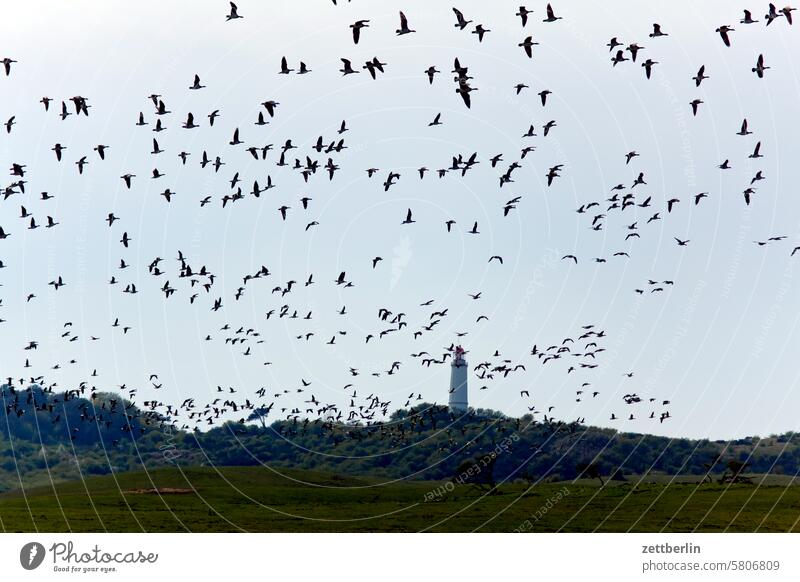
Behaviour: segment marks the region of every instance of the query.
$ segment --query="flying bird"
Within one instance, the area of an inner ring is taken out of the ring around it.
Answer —
[[[529,58],[532,58],[533,55],[532,50],[533,46],[540,44],[533,41],[532,36],[527,36],[522,42],[517,45],[520,47],[522,47]]]
[[[764,65],[764,58],[762,53],[758,55],[756,66],[750,70],[755,73],[759,78],[763,78],[765,71],[771,67]]]
[[[226,21],[243,18],[242,16],[238,14],[238,10],[237,6],[234,2],[230,2],[230,11],[226,18]]]
[[[543,22],[554,22],[560,19],[562,19],[562,17],[555,16],[552,6],[548,3],[546,8],[547,18],[544,19]]]
[[[356,45],[359,43],[361,31],[364,28],[369,27],[369,20],[358,20],[353,24],[349,26],[352,30],[352,34],[353,40]]]
[[[730,40],[729,33],[736,30],[727,25],[723,25],[716,29],[716,32],[720,34],[720,36],[725,46],[730,47],[731,45]]]
[[[399,12],[400,22],[400,28],[395,31],[398,36],[417,32],[414,30],[410,29],[408,25],[408,21],[404,13],[401,11]]]

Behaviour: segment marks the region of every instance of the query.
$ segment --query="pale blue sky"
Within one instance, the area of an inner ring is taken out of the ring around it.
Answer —
[[[0,166],[27,164],[26,193],[0,203],[0,226],[13,235],[0,243],[0,298],[0,376],[30,376],[33,369],[66,389],[98,369],[97,387],[136,386],[139,399],[211,401],[219,383],[249,395],[262,385],[271,393],[313,382],[304,394],[283,397],[278,406],[301,405],[311,391],[319,401],[347,404],[346,383],[402,406],[410,391],[446,403],[449,366],[422,367],[408,354],[424,350],[438,355],[462,331],[472,365],[496,351],[528,369],[484,390],[471,378],[471,404],[519,415],[533,402],[539,410],[555,404],[556,418],[666,435],[724,438],[797,429],[800,295],[790,252],[800,241],[797,95],[798,23],[740,25],[741,10],[725,2],[690,3],[564,2],[553,5],[563,21],[542,24],[545,2],[528,3],[534,11],[525,31],[515,15],[519,2],[458,2],[465,15],[492,30],[480,45],[469,30],[458,31],[450,6],[426,2],[305,2],[237,2],[243,19],[225,23],[228,2],[16,2],[3,10],[1,57],[16,58],[10,77],[0,76],[0,121],[17,116],[11,134],[0,133]],[[297,172],[275,166],[276,152],[256,163],[243,148],[293,140],[305,155],[320,133],[330,142],[343,118],[350,128],[334,181],[319,171],[306,186]],[[566,374],[564,365],[542,367],[528,355],[534,343],[544,347],[578,333],[584,324],[595,324],[608,334],[597,370]],[[654,208],[610,213],[601,232],[590,231],[591,216],[574,213],[580,204],[605,200],[618,182],[629,186],[642,170],[648,183],[635,189],[638,201],[652,195]],[[212,294],[189,305],[189,288],[177,278],[177,250],[219,275]],[[628,408],[620,397],[629,392],[672,401],[670,421],[609,422],[609,415],[647,417],[651,407]],[[249,358],[223,344],[220,326],[255,327],[266,341]],[[480,163],[465,177],[417,178],[416,167],[445,168],[453,155],[478,151]],[[276,188],[222,210],[219,200],[237,170],[245,192],[271,175]],[[379,306],[408,313],[409,328],[365,345],[364,336],[384,329],[376,319]],[[476,91],[470,111],[463,106],[450,74],[455,56],[468,68]],[[612,68],[606,43],[613,37],[645,46],[637,61]],[[340,56],[360,65],[375,56],[389,65],[376,82],[365,73],[342,78]],[[78,94],[90,99],[90,117],[59,119],[60,101]],[[157,256],[178,294],[166,301],[159,289],[166,279],[147,276],[146,265]],[[538,146],[501,190],[497,178],[527,144]],[[156,135],[150,93],[161,94],[172,114],[162,117],[168,129]],[[314,320],[265,320],[265,312],[286,303]],[[52,230],[26,231],[20,203],[43,224],[49,214],[62,224]],[[410,333],[445,306],[450,313],[434,331],[415,341]],[[242,278],[264,264],[273,274],[249,285],[238,303],[232,297]],[[261,101],[281,102],[270,126],[254,126]],[[648,279],[676,281],[664,294],[635,295]],[[306,76],[276,74],[283,54],[294,69],[302,59],[313,72]],[[203,149],[227,163],[218,174],[198,166]],[[748,209],[741,194],[758,169],[765,174]],[[573,392],[586,380],[600,396],[576,404]],[[398,8],[418,33],[397,38]],[[760,52],[772,68],[759,80],[750,70]],[[728,49],[713,30],[723,23],[736,27]],[[72,321],[80,341],[68,343],[60,337],[64,321]],[[269,291],[291,279],[299,284],[284,300]],[[560,178],[548,189],[544,174],[554,164],[565,164]],[[530,60],[517,45],[530,33],[538,43]],[[642,239],[625,243],[626,225],[638,219]],[[348,24],[371,19],[355,47]],[[380,185],[390,169],[403,175],[387,194]],[[396,359],[404,362],[398,374],[370,377]],[[356,287],[344,290],[332,284],[342,269]],[[203,127],[188,132],[180,127],[189,111]],[[691,79],[702,64],[710,78],[697,89]],[[443,72],[430,87],[423,71],[432,64]],[[658,62],[649,81],[639,63],[648,57]],[[127,336],[109,326],[115,317],[134,328]],[[521,195],[519,207],[504,218],[502,204]],[[752,242],[786,234],[789,239],[759,248]],[[57,141],[68,148],[60,165],[50,149]],[[103,163],[91,149],[100,142],[111,146]],[[660,22],[668,37],[648,38],[653,22]],[[118,177],[128,172],[138,175],[130,192]],[[212,314],[209,299],[223,295],[225,308]],[[46,284],[60,274],[68,285],[56,292]],[[146,379],[156,372],[165,386],[156,393]],[[81,177],[73,163],[85,154],[90,163]],[[57,100],[46,115],[38,100],[45,95]],[[688,103],[696,97],[705,101],[694,119]],[[745,116],[754,135],[735,136]],[[109,229],[102,220],[112,211],[122,219]],[[553,92],[543,109],[536,93],[545,88]],[[142,291],[133,297],[120,292],[130,281]],[[245,146],[227,145],[238,126]],[[338,330],[347,330],[333,348],[324,343]],[[124,230],[134,238],[127,251],[118,242]],[[205,116],[216,108],[222,113],[212,129]],[[167,187],[178,194],[170,205],[159,194]],[[558,125],[544,138],[540,127],[554,118]],[[759,139],[764,159],[747,159]],[[207,88],[188,91],[196,72]],[[488,158],[502,152],[505,161],[492,170]],[[21,350],[34,338],[42,344],[36,353]],[[399,224],[410,206],[417,224]],[[186,167],[176,157],[181,149],[192,153]],[[697,208],[691,200],[697,192],[710,192]],[[520,139],[532,122],[539,137]],[[631,149],[641,154],[626,167],[624,156]],[[521,81],[531,87],[516,97],[513,86]],[[154,135],[165,153],[150,155]],[[148,177],[154,166],[167,175],[157,181]],[[37,201],[41,190],[56,195],[50,202]],[[733,169],[723,172],[715,167],[728,157]],[[579,265],[559,259],[567,253],[579,256]],[[309,330],[317,335],[309,342],[294,339]],[[619,250],[631,252],[630,261],[610,256]],[[371,181],[364,170],[370,166],[382,169]],[[666,199],[682,200],[667,216]],[[304,194],[312,198],[308,212],[298,202]],[[458,222],[449,235],[443,224],[450,217]],[[378,254],[385,259],[373,272],[370,260]],[[139,110],[151,125],[135,127]],[[208,194],[215,202],[201,209],[198,201]],[[427,127],[440,111],[444,126]],[[494,254],[504,256],[504,265],[486,262]],[[644,225],[657,209],[664,220]],[[291,206],[285,223],[276,209]],[[357,379],[348,374],[348,365],[363,371]],[[476,219],[481,235],[466,234]],[[679,249],[673,237],[692,240]],[[316,285],[302,287],[312,271]],[[106,285],[113,274],[123,285]],[[132,267],[118,271],[121,257]],[[435,298],[433,309],[417,305]]]

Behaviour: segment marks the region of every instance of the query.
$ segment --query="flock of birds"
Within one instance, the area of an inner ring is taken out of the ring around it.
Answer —
[[[242,358],[258,357],[256,346],[264,342],[265,327],[276,320],[293,321],[295,341],[335,345],[357,334],[347,326],[348,305],[340,307],[341,326],[333,335],[319,338],[312,323],[316,313],[296,298],[298,289],[318,284],[342,293],[361,282],[346,269],[335,273],[304,273],[285,281],[274,281],[268,265],[240,275],[235,289],[220,288],[222,277],[210,266],[192,261],[178,248],[173,257],[154,256],[145,264],[135,263],[130,247],[141,236],[133,219],[108,210],[104,228],[113,230],[120,259],[107,284],[126,294],[162,292],[165,301],[180,300],[214,313],[265,285],[274,301],[265,309],[263,321],[228,322],[209,331],[203,340],[234,348]],[[350,124],[343,119],[333,135],[321,135],[309,142],[290,137],[277,144],[250,141],[240,127],[231,127],[228,144],[214,144],[215,151],[167,151],[160,144],[160,132],[200,132],[225,120],[225,111],[172,113],[169,97],[154,92],[130,122],[136,131],[152,133],[152,170],[124,169],[119,177],[127,190],[135,190],[144,178],[164,184],[161,194],[164,205],[191,194],[177,191],[170,181],[168,155],[198,172],[228,172],[230,188],[222,196],[204,195],[195,202],[208,211],[228,211],[247,200],[269,204],[268,191],[279,187],[278,178],[255,179],[236,167],[238,151],[260,164],[280,168],[282,181],[288,182],[287,171],[309,188],[319,180],[334,181],[345,162]],[[347,368],[352,381],[342,387],[349,405],[325,403],[311,382],[299,377],[296,385],[281,388],[217,386],[215,399],[205,403],[191,397],[176,405],[156,398],[137,403],[137,387],[122,384],[118,390],[149,417],[159,417],[183,430],[200,430],[233,418],[243,423],[255,415],[281,417],[297,424],[357,423],[381,427],[397,404],[359,386],[360,376],[366,376],[374,387],[380,378],[397,374],[413,363],[421,367],[442,366],[451,361],[455,348],[471,330],[457,331],[451,345],[434,354],[420,349],[382,369]],[[644,210],[646,217],[627,219],[619,237],[620,249],[607,256],[586,257],[564,254],[562,261],[576,265],[585,259],[599,263],[627,260],[636,240],[646,236],[653,223],[700,206],[712,193],[699,192],[661,200],[647,190],[647,171],[639,169],[633,182],[620,181],[607,195],[581,204],[575,211],[591,231],[604,231],[611,215],[628,216]],[[567,376],[579,371],[588,375],[601,365],[606,332],[588,323],[577,332],[544,348],[532,345],[530,362],[510,360],[498,351],[472,364],[473,383],[481,391],[504,379],[516,383],[534,422],[556,424],[553,405],[539,410],[533,403],[534,393],[522,377],[532,363],[564,367]],[[49,204],[59,193],[40,192],[38,200],[26,188],[27,179],[35,170],[19,159],[10,166],[11,181],[1,187],[0,270],[13,264],[17,258],[3,255],[2,241],[18,234],[22,228],[44,231],[64,227]],[[517,151],[447,155],[447,161],[437,167],[420,165],[411,177],[423,181],[455,174],[463,179],[479,166],[496,173],[500,191],[513,189],[514,173],[559,125],[553,118],[538,128],[531,124],[521,135]],[[416,306],[387,306],[376,297],[374,329],[357,340],[366,344],[402,334],[412,344],[451,318],[451,307],[425,297]],[[7,389],[23,391],[33,383],[49,390],[66,390],[66,397],[93,396],[105,387],[98,371],[72,389],[52,379],[62,363],[34,361],[39,340],[26,340],[21,346],[24,370],[49,367],[48,373],[26,372],[27,378],[7,378]],[[607,45],[613,66],[640,62],[649,80],[656,69],[659,43],[671,42],[660,24],[654,22],[647,47],[613,37]],[[114,145],[97,144],[91,152],[73,152],[59,142],[49,147],[58,163],[72,164],[79,176],[89,175],[94,165],[114,163]],[[321,228],[314,195],[303,195],[295,203],[272,208],[283,224],[299,220],[305,231]],[[92,104],[87,95],[59,99],[43,96],[42,114],[64,119],[89,117]],[[670,419],[669,400],[629,392],[620,401],[626,406],[651,405],[644,417],[663,422]],[[477,83],[462,59],[454,58],[452,68],[454,91],[470,109]],[[343,78],[365,72],[377,82],[390,65],[375,57],[360,65],[341,57]],[[523,62],[534,58],[535,36],[527,33],[534,12],[521,5],[514,15],[519,18],[524,37],[518,44]],[[369,166],[362,171],[385,193],[405,177],[405,171]],[[491,37],[492,29],[453,7],[454,27],[474,34],[479,44]],[[461,225],[453,218],[437,225],[421,224],[411,207],[390,222],[406,228],[439,228],[450,234]],[[47,292],[58,293],[71,282],[59,274],[28,292],[26,303]],[[369,44],[372,19],[362,18],[348,25],[354,46]],[[271,98],[262,102],[254,126],[265,126],[283,111],[283,104]],[[104,332],[88,336],[89,342],[104,342],[107,333],[135,334],[134,324],[115,318]],[[314,71],[303,60],[294,68],[284,56],[277,67],[277,75],[310,75]],[[575,403],[590,402],[602,394],[587,379],[575,387]],[[675,284],[672,279],[650,280],[634,290],[638,294],[659,294]],[[791,26],[793,7],[778,9],[771,3],[764,19],[767,26],[781,19]],[[767,177],[759,169],[741,191],[746,205],[757,199],[757,185]],[[436,84],[445,66],[433,64],[419,73],[422,86]],[[70,345],[87,333],[66,320],[60,338]],[[85,411],[85,422],[103,422],[103,414],[125,414],[128,408],[120,402],[101,414]],[[521,206],[523,195],[508,195],[498,210],[505,218]],[[6,406],[6,414],[25,415],[34,401],[17,398]],[[620,155],[619,171],[627,174],[641,156],[636,150]],[[408,16],[401,10],[395,35],[402,37],[416,32]],[[557,163],[544,174],[548,188],[554,186],[567,167]],[[728,24],[715,29],[727,48],[739,32]],[[15,69],[26,65],[12,58],[2,58],[6,78],[13,83]],[[564,19],[547,3],[540,21],[552,26]],[[130,272],[145,270],[155,283],[144,288],[131,280]],[[752,72],[762,79],[770,68],[763,54],[757,54]],[[187,79],[186,92],[208,90],[199,73]],[[694,76],[686,75],[696,89],[712,75],[703,65]],[[730,131],[745,140],[753,134],[746,118]],[[4,123],[8,140],[13,140],[18,126],[13,114]],[[244,19],[239,7],[231,1],[226,22]],[[763,157],[761,140],[757,140],[747,158],[755,161]],[[369,256],[370,273],[384,267],[382,256]],[[507,88],[517,96],[531,88],[523,80]],[[544,87],[537,95],[545,112],[552,92]],[[479,222],[472,219],[462,232],[480,236]],[[155,391],[164,386],[156,374],[147,374],[147,380]],[[504,257],[493,254],[482,259],[501,269]],[[689,102],[693,116],[702,115],[701,98]],[[760,22],[746,9],[740,24],[753,25]],[[634,419],[639,412],[616,413],[609,420]],[[741,160],[723,160],[717,168],[727,172]],[[15,222],[9,216],[8,207],[16,202],[21,210]],[[756,244],[778,244],[787,237],[778,234]],[[405,400],[406,407],[424,399],[413,391]],[[434,128],[444,123],[441,112],[427,125]],[[677,247],[687,247],[691,240],[674,236]],[[471,293],[465,301],[480,301],[482,292]],[[483,313],[471,325],[481,325],[490,319]],[[64,421],[52,410],[54,424]],[[71,357],[64,366],[78,363]]]

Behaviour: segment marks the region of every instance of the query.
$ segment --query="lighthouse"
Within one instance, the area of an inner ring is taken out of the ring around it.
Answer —
[[[466,412],[468,409],[468,364],[464,357],[466,352],[461,346],[457,346],[454,352],[454,356],[451,365],[451,372],[449,394],[449,410],[456,412]]]

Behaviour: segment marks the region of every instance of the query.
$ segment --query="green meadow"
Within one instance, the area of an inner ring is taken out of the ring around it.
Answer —
[[[444,482],[408,481],[387,482],[376,478],[361,478],[293,469],[280,472],[262,467],[168,467],[146,472],[121,473],[7,492],[0,495],[0,519],[5,532],[486,532],[787,532],[800,530],[800,488],[789,477],[756,477],[753,485],[706,483],[686,476],[641,482],[634,475],[625,482],[613,482],[601,487],[598,481],[581,480],[530,485],[521,482],[501,484],[497,493],[491,494],[469,485],[448,485]]]

